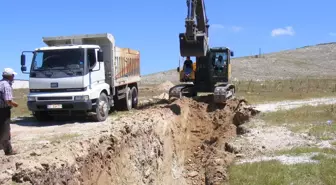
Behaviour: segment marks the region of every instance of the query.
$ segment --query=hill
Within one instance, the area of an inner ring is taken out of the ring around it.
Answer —
[[[273,80],[278,79],[301,78],[311,77],[312,78],[332,78],[335,76],[336,62],[336,43],[324,43],[311,46],[307,46],[291,50],[286,50],[262,55],[261,57],[251,56],[236,58],[232,58],[232,76],[234,80]],[[157,84],[162,82],[168,80],[174,83],[178,83],[178,74],[176,69],[166,71],[143,76],[142,79],[142,84]]]

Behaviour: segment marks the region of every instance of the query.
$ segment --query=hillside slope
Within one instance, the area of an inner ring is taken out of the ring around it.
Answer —
[[[336,43],[328,43],[324,44],[321,44],[299,48],[298,49],[288,50],[266,54],[264,54],[260,59],[253,56],[237,58],[232,59],[232,78],[238,80],[263,80],[274,79],[303,78],[307,77],[318,78],[332,78],[335,76],[336,62]],[[174,83],[178,82],[178,74],[175,69],[148,75],[142,77],[142,84],[156,84],[168,80]]]

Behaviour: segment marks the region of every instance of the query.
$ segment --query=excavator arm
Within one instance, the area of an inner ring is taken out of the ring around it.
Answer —
[[[205,7],[204,0],[187,0],[187,6],[188,8],[187,17],[185,21],[185,25],[186,29],[184,33],[179,33],[180,47],[180,52],[181,56],[197,56],[195,57],[206,56],[208,49],[208,31],[209,27]]]

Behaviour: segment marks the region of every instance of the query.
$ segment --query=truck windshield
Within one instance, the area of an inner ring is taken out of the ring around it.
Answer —
[[[78,48],[74,49],[69,49],[49,50],[39,51],[35,52],[33,59],[31,71],[55,70],[63,69],[72,70],[83,70],[84,66],[84,49]]]

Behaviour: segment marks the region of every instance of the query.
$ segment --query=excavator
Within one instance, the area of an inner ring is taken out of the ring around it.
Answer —
[[[198,93],[213,93],[214,101],[216,103],[224,103],[229,99],[233,97],[235,93],[235,85],[230,83],[231,79],[231,69],[230,58],[234,56],[234,53],[227,47],[209,47],[209,36],[208,34],[209,26],[205,8],[204,0],[187,0],[187,6],[188,8],[187,17],[185,21],[185,25],[186,29],[184,33],[179,33],[180,51],[180,55],[183,57],[195,57],[196,61],[192,64],[191,70],[187,70],[185,65],[183,65],[183,69],[177,68],[177,72],[179,72],[179,78],[182,83],[173,87],[169,91],[169,98],[173,97],[180,98],[183,96],[190,97],[194,97],[198,95]]]

